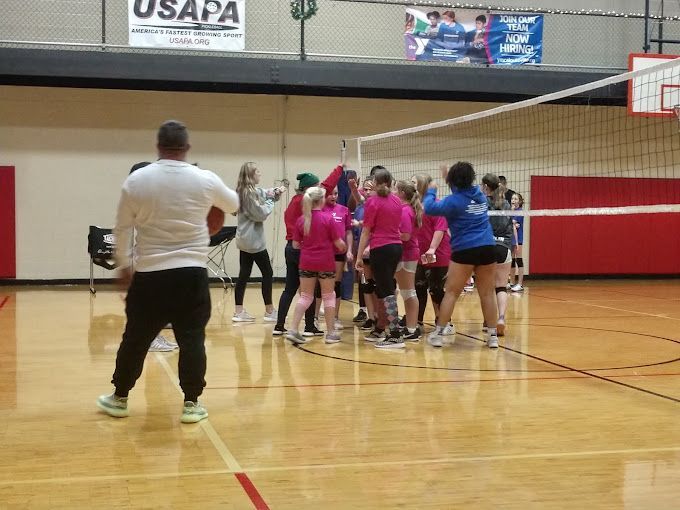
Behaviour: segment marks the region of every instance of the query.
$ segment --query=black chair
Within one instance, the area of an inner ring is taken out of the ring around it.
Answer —
[[[208,254],[208,261],[207,266],[210,272],[220,279],[225,290],[227,289],[226,279],[228,280],[230,287],[234,286],[232,279],[226,269],[226,254],[229,244],[235,239],[237,226],[223,226],[219,232],[210,238],[210,250]]]
[[[117,266],[114,258],[115,244],[115,238],[111,228],[103,228],[95,226],[89,226],[88,243],[88,253],[90,256],[90,293],[96,294],[94,287],[94,277],[93,272],[94,264],[108,270],[114,270]]]

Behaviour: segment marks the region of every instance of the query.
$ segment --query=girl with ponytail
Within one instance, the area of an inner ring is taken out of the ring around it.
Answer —
[[[300,293],[296,303],[293,318],[290,324],[290,328],[285,337],[297,344],[306,343],[305,339],[298,329],[302,316],[314,301],[314,291],[317,281],[320,285],[322,298],[326,312],[325,316],[327,328],[326,343],[336,343],[340,341],[340,334],[334,330],[335,312],[335,295],[334,291],[335,275],[334,248],[340,251],[346,250],[345,242],[341,239],[332,217],[322,211],[326,190],[320,187],[310,187],[305,191],[302,201],[302,216],[297,220],[292,240],[293,248],[300,249],[299,268]]]
[[[415,286],[415,275],[420,255],[417,234],[417,230],[422,227],[423,219],[423,210],[418,193],[414,185],[405,181],[398,181],[397,186],[397,195],[402,205],[400,225],[399,229],[403,247],[401,260],[396,269],[396,277],[400,292],[404,301],[406,329],[403,340],[417,342],[421,335],[421,331],[417,324],[419,304]]]
[[[403,250],[399,227],[401,221],[402,205],[398,197],[391,192],[392,176],[385,168],[379,168],[373,175],[375,195],[366,200],[364,213],[363,228],[359,243],[358,253],[363,253],[366,248],[370,246],[370,264],[377,289],[378,304],[378,325],[365,339],[376,343],[374,347],[384,349],[404,348],[405,346],[399,326],[399,322],[394,275],[401,258]],[[356,270],[363,272],[363,258],[358,256],[356,262]],[[384,328],[389,325],[390,332],[386,339]]]

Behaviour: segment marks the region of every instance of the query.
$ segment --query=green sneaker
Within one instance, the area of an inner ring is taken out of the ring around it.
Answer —
[[[97,406],[103,411],[110,416],[119,418],[128,417],[129,413],[127,405],[128,397],[119,397],[114,394],[99,396],[97,400]]]
[[[181,423],[196,423],[208,417],[208,412],[198,401],[194,402],[189,401],[185,401],[184,406],[183,413],[181,419]]]

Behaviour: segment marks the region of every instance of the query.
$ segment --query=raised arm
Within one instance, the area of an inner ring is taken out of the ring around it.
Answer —
[[[423,201],[424,210],[426,214],[432,216],[445,216],[446,212],[445,201],[436,201],[436,188],[430,187],[425,194]]]

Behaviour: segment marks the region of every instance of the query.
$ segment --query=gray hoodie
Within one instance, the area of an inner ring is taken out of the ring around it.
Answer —
[[[273,210],[275,203],[280,197],[270,189],[255,188],[255,192],[249,193],[242,202],[238,215],[238,223],[236,237],[236,243],[239,250],[249,253],[257,253],[266,249],[266,241],[264,231],[263,223]]]

